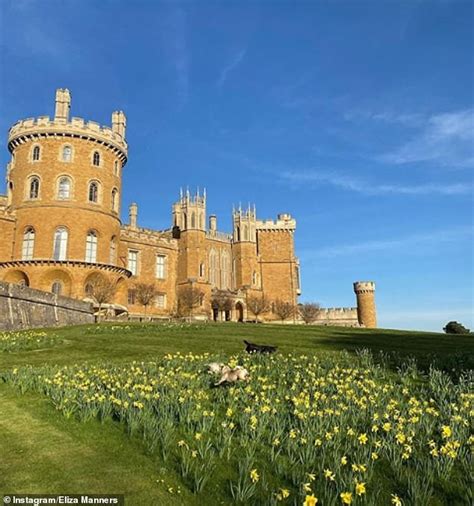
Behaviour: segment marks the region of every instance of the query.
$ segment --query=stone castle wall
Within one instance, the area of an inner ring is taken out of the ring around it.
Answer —
[[[21,285],[0,282],[0,330],[14,330],[38,327],[49,327],[93,323],[94,317],[91,304],[77,300],[29,288]]]

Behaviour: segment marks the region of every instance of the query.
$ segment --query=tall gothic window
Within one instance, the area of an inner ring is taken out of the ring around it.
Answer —
[[[39,198],[40,181],[38,177],[33,177],[30,179],[29,194],[29,198],[31,199],[35,199]]]
[[[216,250],[212,249],[209,256],[209,280],[212,286],[216,286],[217,282],[217,257]]]
[[[191,228],[195,229],[194,228],[196,227],[196,220],[194,211],[191,215]]]
[[[98,151],[94,151],[93,156],[93,165],[96,166],[100,166],[100,153]]]
[[[98,194],[99,190],[98,183],[94,181],[90,183],[89,188],[88,198],[90,202],[98,203]]]
[[[72,147],[70,146],[64,146],[62,152],[62,160],[65,162],[71,162],[72,160]]]
[[[229,288],[229,259],[228,255],[226,251],[225,250],[222,254],[221,259],[221,280],[222,286],[220,288],[225,289]]]
[[[69,177],[64,176],[59,179],[58,186],[58,199],[61,199],[66,200],[70,198],[71,186],[71,181]]]
[[[22,253],[22,260],[30,260],[33,258],[34,246],[35,236],[35,232],[32,227],[28,227],[25,231],[23,236]]]
[[[85,261],[91,263],[96,263],[97,259],[97,234],[93,231],[89,231],[87,235],[86,244],[86,248]]]
[[[56,260],[66,260],[67,252],[68,232],[66,228],[62,227],[55,230],[54,239],[53,258]]]
[[[38,146],[34,146],[32,153],[32,160],[35,161],[39,161],[40,159],[40,147]]]

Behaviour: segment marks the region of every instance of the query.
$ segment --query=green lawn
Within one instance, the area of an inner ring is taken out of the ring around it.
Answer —
[[[63,417],[44,396],[30,392],[21,395],[15,388],[0,382],[0,493],[125,493],[127,505],[181,504],[203,504],[184,487],[180,495],[166,491],[169,486],[175,491],[181,482],[179,477],[169,466],[165,467],[156,455],[149,455],[140,439],[128,437],[120,424],[111,420],[81,422]],[[384,352],[384,362],[395,370],[409,357],[415,357],[419,365],[426,370],[433,361],[456,377],[460,369],[474,367],[474,338],[470,336],[452,336],[430,333],[320,327],[238,324],[229,323],[202,325],[111,325],[70,327],[50,330],[60,341],[56,345],[37,350],[0,353],[0,373],[27,365],[33,366],[78,364],[85,362],[117,363],[154,360],[170,352],[207,352],[220,357],[243,350],[243,338],[258,343],[278,345],[280,353],[308,354],[346,350],[352,352],[366,347],[380,360],[379,352]],[[217,494],[215,501],[222,502]]]

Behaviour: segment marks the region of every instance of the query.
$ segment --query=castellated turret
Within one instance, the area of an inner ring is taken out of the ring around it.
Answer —
[[[357,300],[357,309],[359,324],[368,328],[376,328],[377,326],[375,298],[375,283],[371,281],[359,281],[354,283],[354,290]]]
[[[7,186],[9,193],[9,210],[16,219],[8,260],[13,261],[3,279],[21,279],[26,284],[44,290],[81,299],[91,295],[91,280],[101,276],[118,282],[131,274],[119,257],[118,250],[121,232],[120,211],[122,169],[127,162],[127,145],[124,138],[126,118],[123,112],[115,113],[112,127],[70,116],[71,94],[68,89],[60,88],[55,92],[54,117],[43,116],[25,119],[14,124],[9,130],[8,148],[12,156],[7,175]]]
[[[233,238],[235,243],[246,242],[256,243],[256,209],[254,205],[253,208],[249,205],[247,209],[243,211],[240,205],[237,210],[233,209]]]
[[[180,192],[180,200],[173,205],[173,227],[179,227],[181,232],[192,230],[205,231],[206,229],[206,191],[201,195],[198,188],[197,193],[192,196],[188,190]]]

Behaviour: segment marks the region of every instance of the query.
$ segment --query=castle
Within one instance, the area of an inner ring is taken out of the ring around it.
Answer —
[[[114,313],[141,316],[165,317],[178,313],[182,300],[191,298],[190,312],[194,318],[242,321],[254,319],[249,307],[249,299],[262,298],[272,303],[261,318],[265,320],[278,320],[274,303],[285,303],[295,307],[300,293],[299,263],[294,251],[295,220],[288,214],[279,214],[276,220],[259,220],[254,207],[233,209],[233,233],[218,232],[216,215],[206,217],[207,193],[183,191],[172,207],[172,224],[169,229],[160,231],[139,227],[137,221],[138,209],[136,203],[129,206],[129,224],[122,225],[120,218],[122,174],[127,162],[126,117],[122,111],[113,112],[111,128],[70,116],[71,96],[68,89],[60,89],[56,91],[55,116],[51,119],[47,116],[16,122],[9,131],[8,146],[11,156],[6,175],[7,195],[0,196],[0,280],[80,299],[95,299],[94,287],[99,283],[113,285],[113,294],[106,307]],[[375,285],[371,282],[358,282],[353,284],[357,297],[357,308],[325,309],[319,314],[318,323],[376,327],[374,296]],[[144,284],[153,286],[154,296],[148,308],[139,292]]]

